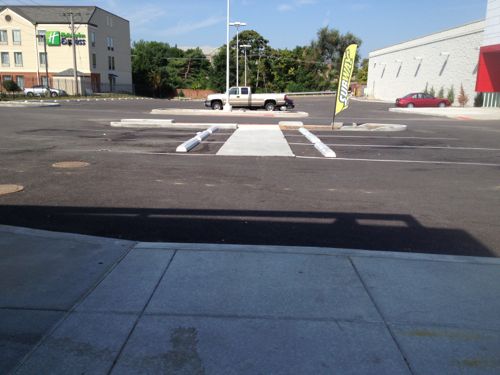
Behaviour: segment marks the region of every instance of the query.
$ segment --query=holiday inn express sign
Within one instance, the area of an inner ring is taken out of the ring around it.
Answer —
[[[72,44],[74,40],[75,45],[79,45],[84,46],[86,45],[86,34],[77,33],[73,34],[64,32],[56,31],[46,31],[46,37],[47,45],[50,46],[73,45]]]

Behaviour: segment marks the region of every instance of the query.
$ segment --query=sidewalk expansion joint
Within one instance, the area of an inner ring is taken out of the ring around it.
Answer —
[[[356,266],[350,257],[348,257],[351,265],[368,296],[380,317],[387,330],[406,365],[410,373],[414,375],[414,373],[411,367],[410,362],[407,356],[404,352],[403,349],[397,340],[397,339],[386,320],[380,308],[374,298]]]
[[[155,312],[151,313],[145,313],[144,316],[153,317],[169,317],[192,318],[222,319],[243,320],[265,320],[274,321],[321,322],[344,323],[366,324],[373,325],[382,325],[385,323],[381,320],[350,319],[345,318],[323,317],[300,317],[284,316],[262,315],[248,315],[226,314],[218,314],[202,313],[198,314],[194,313],[186,313]]]
[[[26,363],[33,353],[35,353],[38,349],[70,316],[83,301],[96,289],[103,280],[107,278],[110,273],[119,265],[138,244],[140,242],[133,242],[124,252],[122,256],[113,264],[109,267],[92,287],[79,298],[69,310],[65,311],[65,315],[52,327],[48,330],[40,340],[21,360],[14,368],[12,372],[15,373]]]
[[[139,322],[142,318],[156,291],[163,280],[175,257],[178,251],[174,250],[173,254],[165,268],[162,274],[158,280],[149,297],[141,311],[135,320],[133,325],[131,329],[119,350],[114,360],[112,365],[107,373],[108,375],[112,373],[122,354],[127,344],[135,330]]]

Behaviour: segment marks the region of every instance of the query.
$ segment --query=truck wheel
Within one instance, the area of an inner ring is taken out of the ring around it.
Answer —
[[[26,95],[29,97],[33,97],[34,95],[34,93],[30,92],[29,91]]]
[[[56,97],[59,95],[55,92],[51,92],[50,96],[52,97]]]
[[[270,101],[265,103],[265,109],[268,111],[274,111],[276,106],[276,104],[272,101]]]
[[[213,101],[215,102],[212,102],[211,106],[213,110],[222,110],[222,102],[218,101]]]

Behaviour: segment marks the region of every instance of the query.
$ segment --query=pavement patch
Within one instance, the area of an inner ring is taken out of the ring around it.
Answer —
[[[3,184],[1,185],[0,186],[0,196],[14,193],[19,192],[24,190],[24,188],[22,185],[10,184]]]
[[[58,162],[51,165],[55,168],[68,169],[73,169],[82,168],[86,167],[90,165],[90,163],[77,161],[66,161],[62,162]]]

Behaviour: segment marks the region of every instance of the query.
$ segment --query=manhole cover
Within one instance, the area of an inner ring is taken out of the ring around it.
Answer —
[[[64,162],[60,162],[52,164],[52,167],[57,168],[63,168],[68,169],[77,168],[81,168],[89,166],[90,164],[86,162],[72,161],[66,161]]]
[[[8,184],[3,184],[5,185],[0,185],[0,196],[3,195],[19,192],[25,189],[24,188],[24,187],[20,185]]]

